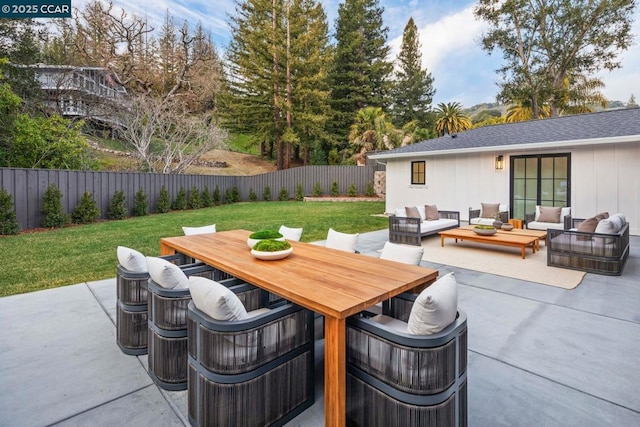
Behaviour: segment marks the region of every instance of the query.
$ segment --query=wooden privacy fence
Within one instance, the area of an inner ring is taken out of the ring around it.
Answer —
[[[142,189],[147,196],[148,211],[152,213],[156,212],[156,204],[162,185],[167,188],[172,202],[182,187],[188,196],[193,187],[197,188],[201,193],[206,186],[211,194],[218,187],[222,200],[226,190],[232,190],[235,186],[240,196],[240,201],[248,201],[251,189],[257,196],[257,200],[263,200],[264,187],[269,186],[272,200],[277,200],[281,190],[285,187],[291,199],[295,197],[298,185],[301,184],[305,196],[311,196],[318,182],[324,195],[330,194],[332,183],[337,182],[339,194],[346,194],[349,187],[353,184],[359,194],[364,194],[368,184],[373,185],[375,171],[382,167],[374,165],[365,166],[305,166],[264,174],[248,176],[188,175],[116,172],[80,171],[14,168],[0,168],[0,187],[4,188],[13,198],[17,219],[22,229],[39,228],[42,220],[41,208],[43,196],[50,184],[55,184],[62,192],[62,205],[65,212],[70,213],[74,210],[85,192],[91,193],[101,213],[101,218],[105,220],[111,199],[116,191],[124,191],[129,212],[132,214],[136,192]]]

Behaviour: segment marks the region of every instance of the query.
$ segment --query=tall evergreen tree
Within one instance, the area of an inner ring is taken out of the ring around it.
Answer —
[[[292,3],[288,21],[290,40],[287,58],[291,76],[287,92],[287,105],[288,119],[287,128],[292,129],[290,133],[285,132],[285,142],[289,143],[289,137],[293,136],[293,157],[302,160],[304,164],[309,164],[311,151],[317,149],[321,141],[329,140],[325,130],[325,125],[330,113],[329,99],[330,92],[326,76],[331,54],[328,39],[328,25],[323,6],[315,0],[287,0]]]
[[[336,45],[333,65],[330,71],[329,78],[332,89],[332,106],[336,113],[330,123],[330,131],[335,137],[337,146],[341,149],[347,146],[349,130],[358,110],[367,107],[386,107],[389,93],[389,79],[392,72],[392,65],[387,59],[389,48],[386,44],[388,28],[383,25],[383,8],[379,6],[378,0],[346,0],[339,7],[335,31]]]
[[[326,18],[322,8],[316,0],[246,0],[236,4],[236,14],[231,19],[231,40],[227,49],[228,63],[227,93],[223,98],[225,116],[228,125],[235,129],[252,135],[255,142],[260,144],[260,155],[275,158],[278,169],[288,168],[294,147],[302,147],[305,159],[308,159],[308,149],[315,141],[324,137],[323,128],[327,111],[326,56],[328,42]]]
[[[401,127],[412,121],[417,121],[420,127],[429,128],[434,124],[428,122],[429,114],[433,97],[435,90],[433,86],[434,79],[426,69],[422,69],[422,56],[420,50],[419,33],[412,17],[410,18],[404,29],[401,48],[397,58],[393,96],[393,119],[395,125]]]

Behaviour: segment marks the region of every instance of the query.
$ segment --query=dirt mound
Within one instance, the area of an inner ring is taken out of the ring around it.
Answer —
[[[202,161],[210,163],[224,163],[227,167],[214,167],[194,166],[189,168],[187,173],[209,175],[224,175],[245,176],[261,174],[275,171],[276,167],[273,162],[261,159],[257,156],[253,155],[222,150],[213,150],[200,157]]]

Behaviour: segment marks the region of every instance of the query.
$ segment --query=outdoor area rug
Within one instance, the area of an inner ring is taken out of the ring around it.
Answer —
[[[533,254],[531,249],[527,248],[525,260],[521,258],[520,248],[497,246],[459,240],[456,244],[454,239],[446,239],[442,248],[439,236],[432,236],[422,240],[422,245],[425,249],[423,257],[425,261],[478,271],[568,289],[573,289],[581,283],[585,273],[580,271],[547,266],[547,254],[545,245],[541,241],[540,250]]]

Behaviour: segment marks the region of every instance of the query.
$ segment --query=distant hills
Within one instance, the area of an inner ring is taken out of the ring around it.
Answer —
[[[484,111],[489,112],[499,111],[501,115],[504,115],[508,107],[507,105],[503,105],[496,102],[497,103],[484,103],[478,104],[468,108],[462,110],[472,118],[477,115]],[[612,109],[625,108],[627,103],[621,101],[610,101],[606,109]],[[602,110],[600,108],[596,107],[596,111]]]

